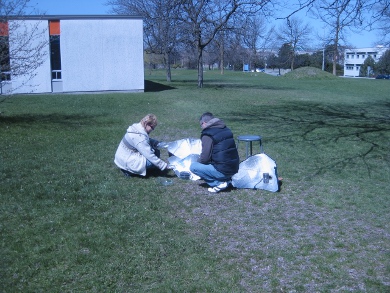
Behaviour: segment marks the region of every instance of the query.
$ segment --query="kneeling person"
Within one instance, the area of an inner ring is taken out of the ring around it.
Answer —
[[[139,123],[135,123],[129,126],[116,151],[114,162],[126,176],[130,176],[133,174],[145,176],[147,169],[153,168],[157,168],[162,171],[167,168],[167,163],[160,158],[160,153],[157,147],[158,141],[149,138],[149,134],[154,130],[157,125],[157,117],[153,114],[147,114]]]
[[[206,112],[201,116],[199,121],[202,129],[201,136],[202,150],[198,162],[192,163],[189,170],[203,179],[210,187],[207,191],[215,193],[227,188],[231,182],[231,177],[238,172],[239,166],[239,157],[235,142],[231,131],[222,120],[214,117],[212,113]]]

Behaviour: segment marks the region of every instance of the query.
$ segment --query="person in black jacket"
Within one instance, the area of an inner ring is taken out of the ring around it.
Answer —
[[[201,136],[202,150],[198,162],[191,163],[190,170],[191,172],[200,177],[211,187],[207,189],[209,192],[216,193],[228,187],[231,182],[231,177],[238,172],[239,166],[239,157],[232,131],[228,128],[222,120],[215,117],[210,112],[206,112],[201,116],[199,121],[202,129]]]

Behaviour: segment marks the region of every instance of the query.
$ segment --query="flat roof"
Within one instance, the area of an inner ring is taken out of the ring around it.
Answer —
[[[0,18],[12,20],[19,20],[17,19],[24,20],[64,20],[91,19],[144,19],[140,16],[132,15],[26,15],[14,16],[10,15],[12,16],[0,16]]]

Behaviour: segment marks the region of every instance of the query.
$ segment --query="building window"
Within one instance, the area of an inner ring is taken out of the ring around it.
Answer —
[[[50,36],[50,54],[51,65],[52,75],[52,79],[61,79],[61,65],[60,44],[60,36],[54,35],[55,36]]]
[[[10,60],[9,39],[9,31],[8,22],[0,22],[0,65],[1,81],[10,81],[11,79],[11,71]]]
[[[52,75],[52,80],[62,80],[61,63],[60,40],[60,22],[58,21],[50,21],[49,23],[50,41],[50,56]]]

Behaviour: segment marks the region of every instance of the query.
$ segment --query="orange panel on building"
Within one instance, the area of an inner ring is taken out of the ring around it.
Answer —
[[[60,35],[60,21],[58,20],[52,20],[50,21],[49,22],[49,31],[50,35]]]
[[[8,36],[9,34],[9,29],[8,22],[0,22],[0,36]]]

